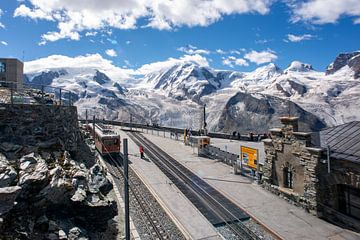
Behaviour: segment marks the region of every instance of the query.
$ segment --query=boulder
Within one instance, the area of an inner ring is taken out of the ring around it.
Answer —
[[[43,159],[40,159],[35,165],[34,163],[34,167],[28,168],[24,169],[26,170],[21,170],[19,174],[19,180],[18,185],[22,186],[23,185],[28,185],[37,183],[41,183],[47,180],[48,174],[48,167],[46,163]]]
[[[88,239],[80,228],[76,227],[72,227],[74,228],[71,228],[68,235],[68,239],[71,240],[84,240]]]
[[[103,192],[101,193],[106,194],[112,189],[112,185],[108,179],[106,178],[104,173],[100,165],[96,164],[92,167],[91,167],[89,172],[88,179],[88,188],[89,192],[94,193]]]
[[[38,159],[36,158],[35,153],[32,153],[28,154],[20,158],[20,163],[28,162],[32,163],[36,163]]]
[[[68,239],[66,234],[64,230],[60,229],[58,233],[58,236],[60,240],[63,240]]]
[[[87,195],[85,190],[80,187],[79,187],[71,198],[72,201],[77,202],[81,202],[85,200]]]
[[[10,165],[9,161],[7,160],[5,156],[0,153],[0,188],[5,187],[7,187],[14,183],[17,177],[17,173],[14,168]]]
[[[6,187],[0,188],[0,216],[4,215],[6,213],[12,209],[15,205],[16,204],[15,200],[22,188],[18,186],[14,186],[10,187]]]

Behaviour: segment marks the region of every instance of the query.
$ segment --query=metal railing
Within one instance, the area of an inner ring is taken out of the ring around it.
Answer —
[[[76,100],[77,96],[74,92],[57,87],[54,87],[47,85],[31,83],[23,83],[19,86],[17,82],[0,81],[0,103],[7,104],[20,104],[43,105],[53,105],[72,106],[74,101]]]
[[[108,120],[104,120],[98,119],[97,121],[102,123],[111,125],[124,127],[132,129],[132,128],[145,129],[164,132],[162,131],[164,131],[172,133],[183,134],[184,132],[184,128],[168,127],[167,126],[153,125],[138,123],[130,122],[118,121]],[[209,132],[208,131],[207,136],[214,138],[217,138],[233,140],[245,141],[254,142],[259,142],[259,140],[264,138],[258,138],[260,137],[258,136],[263,137],[263,135],[255,134],[251,138],[249,134],[245,135],[243,134],[239,137],[231,135],[233,134],[214,132]],[[199,131],[197,130],[190,130],[191,135],[196,136],[197,136],[201,135]],[[79,117],[79,121],[85,124],[86,120],[87,119],[82,119]],[[88,121],[93,121],[90,119],[88,119]]]

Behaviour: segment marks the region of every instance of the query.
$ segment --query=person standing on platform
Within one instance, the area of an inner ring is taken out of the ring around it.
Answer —
[[[144,159],[144,150],[143,146],[140,146],[140,153],[141,159]]]

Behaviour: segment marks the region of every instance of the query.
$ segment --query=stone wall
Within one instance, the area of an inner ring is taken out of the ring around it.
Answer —
[[[317,148],[311,148],[310,145],[311,137],[309,133],[298,132],[297,122],[297,118],[286,117],[280,119],[284,126],[280,129],[271,129],[272,139],[265,139],[264,142],[266,157],[263,169],[263,174],[262,183],[265,188],[303,207],[314,214],[317,214],[316,192],[318,180],[317,177],[317,167],[321,159],[322,150]],[[293,186],[291,189],[284,186],[283,170],[286,166],[293,173]]]
[[[48,105],[30,105],[16,104],[12,105],[6,104],[0,104],[0,149],[2,149],[6,152],[10,152],[8,148],[16,148],[16,145],[21,146],[26,146],[25,148],[18,151],[32,152],[32,148],[39,148],[59,147],[63,150],[67,150],[74,153],[78,148],[79,141],[81,137],[78,126],[77,111],[76,107]],[[7,157],[10,158],[15,157],[15,155]]]
[[[352,187],[360,191],[360,164],[358,163],[345,160],[337,159],[331,159],[330,164],[330,173],[328,173],[327,164],[319,165],[318,169],[318,173],[321,177],[319,179],[319,187],[317,195],[318,209],[319,213],[318,215],[328,220],[344,226],[355,230],[360,231],[360,221],[341,213],[338,196],[339,196],[339,185],[343,185]]]
[[[264,144],[266,157],[263,169],[262,186],[266,189],[302,207],[311,213],[339,225],[355,230],[360,231],[360,221],[343,213],[341,209],[347,206],[340,206],[339,195],[342,186],[351,187],[360,193],[360,163],[343,159],[330,158],[330,174],[328,168],[326,151],[321,148],[315,148],[311,146],[311,133],[298,132],[297,118],[285,117],[280,119],[284,127],[276,129],[271,129],[272,139],[263,140]],[[286,166],[293,172],[293,188],[288,188],[284,185],[283,170]]]

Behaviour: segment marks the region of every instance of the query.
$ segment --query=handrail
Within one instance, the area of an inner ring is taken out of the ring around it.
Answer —
[[[38,104],[53,105],[72,106],[74,101],[73,97],[77,93],[58,87],[54,87],[49,85],[32,83],[21,83],[6,81],[0,81],[0,88],[6,89],[10,89],[10,96],[8,100],[0,103],[5,103],[9,102],[12,104],[29,104],[36,105]]]

